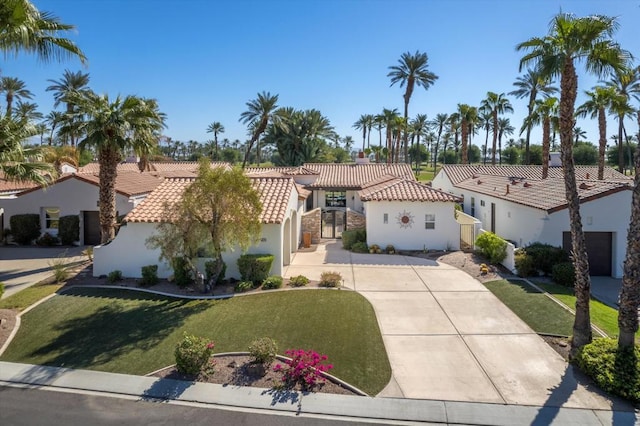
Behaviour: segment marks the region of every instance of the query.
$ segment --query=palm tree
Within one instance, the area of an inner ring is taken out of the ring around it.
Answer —
[[[207,133],[213,133],[214,135],[214,141],[215,147],[214,154],[211,158],[215,160],[218,159],[218,134],[224,133],[225,129],[223,125],[219,122],[215,121],[210,124],[207,128]]]
[[[596,86],[590,91],[584,91],[589,99],[575,110],[578,117],[584,117],[588,116],[592,119],[598,118],[599,136],[598,174],[598,180],[604,179],[604,169],[606,145],[607,140],[606,127],[606,111],[610,109],[614,100],[618,95],[613,87]]]
[[[359,117],[359,119],[351,126],[354,128],[362,131],[362,150],[364,153],[366,140],[368,125],[369,125],[368,116],[364,114]]]
[[[57,17],[48,12],[40,12],[29,0],[4,0],[0,8],[0,49],[7,55],[17,56],[19,52],[35,53],[39,59],[47,62],[53,59],[58,60],[74,56],[78,57],[83,64],[86,60],[85,55],[71,40],[61,37],[62,33],[73,30],[74,26],[62,23]]]
[[[487,97],[481,102],[481,108],[491,112],[492,116],[493,139],[492,148],[492,165],[495,165],[496,161],[496,154],[498,134],[498,116],[507,112],[513,112],[513,107],[507,98],[506,98],[504,93],[498,94],[494,92],[487,92]]]
[[[249,158],[249,155],[254,143],[258,140],[260,136],[266,129],[271,119],[273,113],[277,108],[278,95],[272,95],[268,92],[258,93],[258,98],[245,103],[248,109],[242,113],[239,121],[245,124],[255,123],[255,127],[252,132],[245,154],[242,167],[244,169]]]
[[[442,133],[444,128],[448,121],[448,114],[440,113],[436,115],[435,119],[430,122],[431,127],[437,129],[437,138],[435,144],[433,166],[434,164],[434,172],[435,174],[437,164],[437,160],[438,150],[441,140]]]
[[[575,61],[584,61],[587,71],[600,75],[611,69],[618,70],[625,66],[631,55],[614,42],[612,37],[618,26],[617,19],[598,15],[580,18],[561,12],[552,19],[548,35],[544,37],[535,37],[517,45],[516,50],[527,52],[520,62],[520,68],[533,63],[538,66],[542,75],[549,78],[560,76],[560,129],[561,153],[572,240],[573,261],[575,269],[576,312],[571,349],[572,356],[576,354],[577,350],[592,340],[589,306],[590,292],[589,266],[584,233],[582,227],[580,211],[580,201],[577,190],[573,153],[572,132],[574,125],[574,110],[578,87],[578,82]]]
[[[512,135],[516,129],[510,124],[510,118],[500,118],[498,121],[498,151],[500,154],[500,159],[499,164],[502,165],[502,137],[505,135]]]
[[[428,122],[426,114],[417,114],[415,119],[410,122],[410,126],[412,133],[417,139],[416,143],[419,151],[420,144],[420,140],[422,136],[426,135],[428,128]],[[416,168],[419,172],[420,164],[420,155],[416,155]]]
[[[37,110],[38,106],[36,103],[26,102],[19,100],[16,104],[14,115],[17,120],[22,122],[26,121],[30,122],[35,121],[42,120],[43,114]]]
[[[97,151],[98,160],[100,164],[99,177],[99,212],[101,232],[101,243],[106,243],[115,237],[116,212],[115,183],[117,176],[117,166],[125,152],[133,148],[139,153],[148,150],[153,140],[159,138],[159,130],[164,127],[165,116],[158,112],[156,101],[132,96],[123,98],[119,96],[112,102],[107,95],[98,95],[92,92],[77,95],[73,101],[78,107],[77,114],[82,114],[86,116],[82,129],[85,137],[79,144],[80,149],[91,147]]]
[[[49,125],[50,131],[50,135],[48,143],[51,146],[53,142],[53,138],[55,130],[59,123],[61,123],[64,117],[62,112],[56,111],[52,111],[44,117],[45,123]]]
[[[558,108],[558,99],[554,97],[548,97],[542,100],[536,100],[534,109],[530,115],[526,117],[520,132],[521,133],[527,128],[532,128],[533,126],[542,124],[543,131],[542,140],[542,146],[543,150],[542,155],[542,178],[545,179],[548,177],[550,142],[552,137],[550,137],[553,118],[557,116]]]
[[[75,113],[75,106],[72,101],[73,98],[88,92],[90,77],[88,73],[76,72],[72,72],[68,69],[64,71],[63,76],[60,80],[48,79],[51,84],[45,90],[54,92],[54,107],[58,107],[63,101],[66,105],[66,110],[65,125],[68,129],[70,144],[75,147],[77,137],[76,130],[80,125],[82,117]]]
[[[461,120],[461,126],[460,124],[462,144],[461,145],[461,164],[469,164],[468,155],[468,151],[470,136],[473,132],[474,123],[477,119],[478,112],[477,108],[466,104],[458,104],[457,112]]]
[[[397,109],[390,110],[392,109],[383,108],[382,114],[381,114],[386,132],[386,146],[388,154],[387,157],[387,162],[389,163],[393,161],[393,150],[392,137],[394,130],[397,116],[399,117]]]
[[[402,88],[406,83],[406,89],[403,96],[404,102],[404,120],[408,123],[408,106],[413,92],[416,85],[423,87],[427,90],[439,77],[428,70],[428,58],[427,54],[416,51],[414,55],[409,52],[403,53],[398,61],[399,65],[389,66],[390,71],[387,75],[391,80],[391,86],[399,82]],[[408,133],[404,132],[404,147],[405,161],[408,161]]]
[[[622,96],[622,98],[613,103],[611,107],[612,112],[617,115],[618,123],[618,165],[620,173],[624,173],[624,160],[623,143],[624,119],[630,112],[630,107],[627,102],[630,96],[637,96],[640,92],[640,66],[633,68],[625,68],[617,70],[610,74],[609,80],[604,82],[607,87],[611,87],[615,89],[618,95]]]
[[[32,99],[32,93],[26,88],[26,84],[20,79],[12,77],[2,77],[0,80],[0,93],[4,93],[6,102],[6,107],[5,116],[10,117],[12,113],[12,107],[14,100],[28,99]]]
[[[575,140],[574,144],[578,144],[578,143],[580,139],[585,139],[586,141],[586,131],[576,126],[575,128],[574,126],[573,132]]]
[[[513,84],[517,88],[507,94],[515,96],[519,99],[524,98],[528,98],[528,117],[532,114],[535,106],[535,102],[539,93],[541,93],[546,97],[547,97],[557,92],[557,88],[549,85],[549,80],[545,78],[536,70],[528,69],[524,75],[517,78],[517,81]],[[530,154],[529,150],[530,142],[531,127],[526,127],[526,133],[525,156],[525,164],[530,164]]]
[[[36,127],[30,122],[26,121],[20,122],[13,119],[12,117],[0,116],[0,170],[6,179],[20,181],[32,181],[40,185],[47,186],[56,176],[55,170],[50,163],[46,162],[43,157],[44,152],[40,147],[30,148],[23,147],[23,142],[29,138],[37,134]]]
[[[483,165],[486,164],[488,145],[489,132],[493,127],[493,116],[491,111],[486,108],[481,106],[479,110],[479,119],[478,121],[480,126],[485,132],[485,142],[483,150]]]

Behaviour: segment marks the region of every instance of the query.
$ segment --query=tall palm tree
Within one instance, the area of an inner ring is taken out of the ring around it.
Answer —
[[[585,63],[587,71],[600,75],[609,70],[619,70],[625,66],[632,55],[622,49],[612,38],[618,26],[615,18],[597,15],[579,18],[567,13],[560,13],[551,20],[549,32],[545,37],[535,37],[517,45],[516,50],[528,52],[520,60],[520,69],[530,64],[538,65],[543,76],[550,78],[560,76],[560,128],[561,150],[566,195],[570,221],[575,279],[576,311],[571,348],[572,355],[576,354],[577,350],[592,340],[589,306],[590,290],[589,264],[586,249],[585,237],[582,227],[580,211],[580,201],[577,189],[573,155],[572,132],[574,125],[575,102],[578,89],[578,81],[575,62],[580,61]]]
[[[388,154],[387,157],[387,162],[389,163],[393,161],[393,135],[395,127],[396,120],[399,116],[397,109],[390,110],[392,109],[383,108],[382,115],[384,126],[386,130],[386,146]]]
[[[364,152],[366,145],[365,147],[368,126],[369,124],[368,119],[366,114],[362,114],[359,118],[352,126],[354,128],[362,131],[362,151]]]
[[[218,134],[224,133],[225,129],[223,125],[219,122],[215,121],[210,124],[207,128],[207,133],[213,133],[214,135],[214,154],[212,158],[213,159],[215,160],[219,158],[218,155]]]
[[[19,122],[11,117],[0,116],[0,169],[5,179],[19,181],[32,181],[40,185],[47,186],[56,176],[55,170],[52,165],[44,160],[44,151],[39,147],[24,147],[23,142],[29,138],[36,135],[37,131],[35,125],[28,121]]]
[[[266,129],[271,119],[272,115],[277,108],[278,95],[272,95],[268,92],[258,93],[258,98],[245,103],[248,109],[241,114],[239,121],[245,124],[254,123],[255,126],[252,132],[245,154],[242,167],[244,169],[249,158],[249,155],[254,143],[258,140],[260,136]]]
[[[524,75],[517,78],[513,84],[517,88],[507,94],[512,95],[519,99],[524,98],[528,98],[528,102],[527,106],[528,110],[528,116],[530,116],[533,112],[538,94],[543,94],[543,96],[547,97],[557,92],[557,88],[551,86],[549,80],[541,75],[539,71],[530,69],[528,69]],[[525,157],[525,164],[530,164],[530,141],[531,127],[527,127],[526,130]]]
[[[426,114],[417,114],[415,118],[409,123],[412,134],[416,137],[417,141],[416,141],[418,152],[420,148],[420,140],[422,136],[425,136],[428,130],[428,122]],[[416,170],[419,170],[420,166],[420,157],[419,153],[416,157]]]
[[[477,119],[478,109],[467,104],[458,104],[457,108],[457,112],[461,120],[460,130],[461,128],[461,164],[469,164],[468,155],[468,151],[470,135],[473,133],[473,124]]]
[[[554,97],[548,97],[544,99],[539,99],[535,101],[535,107],[531,114],[526,118],[521,129],[521,133],[527,128],[531,128],[535,125],[542,125],[543,134],[542,135],[542,146],[543,150],[542,155],[542,178],[545,179],[548,177],[549,157],[551,138],[550,136],[551,132],[553,118],[557,116],[558,108],[558,99]]]
[[[415,87],[415,86],[422,87],[426,90],[438,79],[437,75],[429,71],[428,66],[428,58],[427,54],[416,51],[414,55],[409,52],[403,53],[398,61],[398,65],[389,66],[390,71],[387,75],[391,80],[391,87],[396,83],[400,83],[400,87],[407,86],[403,96],[404,104],[404,120],[408,123],[408,106]],[[404,147],[405,161],[408,161],[408,148],[407,144],[408,140],[408,132],[404,133]]]
[[[63,120],[63,113],[59,111],[52,111],[44,117],[45,123],[49,126],[50,130],[50,135],[48,145],[52,145],[54,137],[54,133],[56,128]]]
[[[586,135],[587,135],[586,131],[581,128],[581,127],[576,126],[573,130],[573,134],[575,139],[574,144],[578,144],[581,138],[586,140]]]
[[[40,11],[28,0],[4,0],[0,5],[0,50],[4,52],[5,56],[10,55],[17,56],[20,52],[33,53],[41,60],[47,62],[55,59],[59,61],[74,56],[79,58],[83,64],[86,60],[85,54],[71,40],[61,37],[64,32],[73,30],[74,26],[66,24],[60,22],[59,18],[48,12]]]
[[[515,128],[511,124],[509,118],[500,118],[498,121],[498,151],[500,154],[500,159],[499,164],[502,165],[502,138],[504,135],[508,136],[514,134]]]
[[[27,99],[32,99],[32,93],[26,88],[26,84],[20,79],[13,77],[2,77],[0,80],[0,93],[5,94],[6,106],[5,116],[10,117],[12,113],[13,102],[18,100]]]
[[[461,127],[461,118],[459,113],[455,112],[449,115],[449,134],[453,135],[454,141],[453,139],[454,149],[457,156],[460,146],[459,138]]]
[[[630,107],[627,102],[630,96],[637,96],[640,92],[640,66],[633,68],[625,68],[612,72],[609,77],[609,80],[604,82],[606,86],[614,88],[617,94],[623,97],[615,100],[610,109],[616,115],[618,122],[618,165],[620,173],[624,173],[624,159],[623,142],[624,120],[625,116],[630,115]]]
[[[494,92],[487,92],[487,97],[481,102],[481,107],[491,112],[492,116],[493,139],[492,148],[492,165],[495,165],[496,161],[496,154],[498,134],[498,115],[509,112],[513,112],[513,108],[509,100],[506,98],[504,93],[498,94]]]
[[[616,92],[615,88],[611,87],[596,86],[590,91],[585,92],[589,99],[575,110],[578,117],[584,117],[588,116],[592,119],[598,119],[599,136],[598,171],[598,180],[604,179],[604,169],[606,145],[607,141],[606,122],[606,111],[610,109],[615,98],[619,96]]]
[[[81,116],[75,113],[75,106],[72,99],[89,91],[89,86],[90,77],[88,73],[84,73],[80,71],[74,72],[67,69],[60,80],[49,79],[48,82],[53,83],[46,88],[46,91],[52,91],[54,98],[54,107],[58,107],[61,103],[65,103],[66,108],[65,125],[68,129],[70,144],[75,147],[78,136],[76,133],[78,127],[80,127]]]
[[[116,212],[115,183],[117,176],[117,166],[125,152],[131,149],[136,149],[138,153],[148,149],[154,139],[159,138],[159,130],[164,127],[165,116],[159,112],[155,101],[132,96],[123,98],[119,96],[113,101],[106,95],[98,95],[92,92],[77,95],[74,101],[78,106],[77,114],[82,114],[86,116],[82,130],[85,137],[79,144],[80,149],[93,148],[97,151],[98,160],[100,164],[99,177],[99,212],[101,232],[101,243],[106,243],[115,237]]]
[[[433,167],[434,165],[434,172],[435,174],[437,163],[438,149],[440,145],[442,133],[446,124],[447,124],[449,118],[447,113],[440,113],[436,115],[435,119],[430,122],[431,127],[437,130],[437,137],[435,145],[434,154]]]
[[[16,104],[14,115],[15,119],[22,122],[29,121],[29,122],[42,120],[43,114],[37,110],[38,106],[36,103],[28,102],[24,102],[20,100]]]
[[[486,164],[487,155],[488,149],[488,143],[489,133],[493,127],[493,115],[491,111],[485,107],[481,106],[479,110],[479,118],[478,122],[480,126],[485,132],[485,142],[483,150],[483,165]]]

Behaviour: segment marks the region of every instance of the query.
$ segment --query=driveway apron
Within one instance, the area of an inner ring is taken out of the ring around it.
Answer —
[[[431,260],[397,255],[357,254],[342,250],[342,241],[328,240],[316,245],[314,250],[297,252],[283,275],[289,277],[301,274],[317,281],[324,270],[341,272],[344,287],[357,291],[370,301],[374,308],[392,369],[392,380],[378,396],[527,405],[540,405],[598,409],[611,409],[614,402],[586,385],[574,373],[573,367],[569,365],[528,326],[478,281],[457,268]]]

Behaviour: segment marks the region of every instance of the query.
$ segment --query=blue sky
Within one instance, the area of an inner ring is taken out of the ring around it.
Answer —
[[[458,102],[478,106],[488,91],[509,93],[518,74],[519,54],[514,45],[531,37],[546,35],[550,19],[561,10],[582,16],[595,13],[619,17],[620,26],[616,39],[635,56],[640,57],[640,39],[637,28],[640,17],[640,0],[613,0],[451,0],[447,1],[335,0],[213,1],[199,0],[32,0],[38,9],[51,12],[78,29],[69,35],[84,51],[90,61],[84,71],[90,73],[92,90],[112,96],[134,94],[158,99],[161,110],[168,115],[166,135],[180,141],[212,139],[205,131],[210,122],[219,121],[227,128],[223,138],[246,140],[246,127],[238,121],[246,103],[263,90],[279,94],[279,105],[301,109],[316,108],[328,117],[340,136],[352,135],[358,147],[362,136],[351,126],[362,113],[379,113],[383,107],[403,109],[401,87],[389,85],[388,67],[395,64],[403,52],[417,50],[428,53],[430,70],[440,77],[428,91],[418,87],[410,101],[409,114],[426,113],[429,118],[454,111]],[[45,91],[50,79],[60,79],[64,70],[83,70],[78,60],[44,64],[25,54],[3,59],[2,75],[24,79],[44,114],[53,109],[53,93]],[[511,97],[515,112],[508,117],[518,129],[526,112],[526,101]],[[585,119],[578,122],[593,142],[597,140],[596,122]],[[581,93],[598,82],[595,77],[581,75],[579,83]],[[539,139],[540,131],[534,131],[533,143]],[[480,145],[482,134],[473,140]]]

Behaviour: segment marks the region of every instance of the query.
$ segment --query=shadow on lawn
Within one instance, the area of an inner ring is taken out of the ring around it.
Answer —
[[[102,298],[109,300],[105,305],[83,317],[70,319],[62,322],[54,328],[60,333],[52,342],[35,350],[31,356],[56,355],[50,359],[44,364],[73,368],[96,367],[133,350],[150,350],[163,340],[177,328],[181,327],[187,318],[210,307],[211,303],[200,301],[188,301],[122,290],[76,288],[65,292],[63,296]]]

